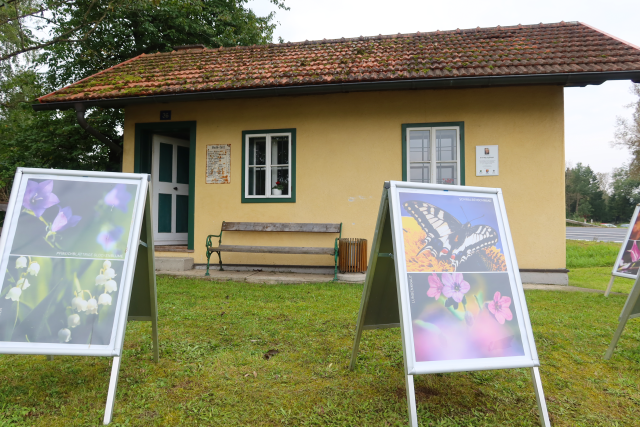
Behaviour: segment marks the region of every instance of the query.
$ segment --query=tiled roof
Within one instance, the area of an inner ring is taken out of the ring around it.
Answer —
[[[257,88],[269,88],[359,82],[371,82],[472,77],[537,75],[563,73],[581,73],[640,70],[640,49],[583,23],[562,23],[488,28],[341,39],[214,49],[183,49],[169,53],[143,54],[40,98],[41,103],[137,97],[167,94],[179,94]]]

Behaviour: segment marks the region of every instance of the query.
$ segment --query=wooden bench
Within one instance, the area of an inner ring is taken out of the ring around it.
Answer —
[[[224,222],[223,220],[220,235],[209,235],[206,240],[207,254],[207,271],[205,276],[209,276],[210,257],[212,253],[217,252],[219,259],[220,271],[224,271],[221,259],[221,252],[263,253],[282,254],[299,254],[322,255],[330,255],[334,256],[334,280],[337,280],[338,240],[341,236],[341,231],[342,223],[269,223],[247,222]],[[226,245],[222,245],[222,235],[224,231],[263,232],[289,232],[312,233],[335,233],[340,235],[335,239],[333,247],[291,247],[269,246]],[[212,246],[212,237],[218,237],[219,239],[217,248]]]

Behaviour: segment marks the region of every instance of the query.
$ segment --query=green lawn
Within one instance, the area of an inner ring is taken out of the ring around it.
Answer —
[[[582,287],[601,290],[606,290],[611,277],[611,273],[620,248],[620,243],[567,240],[567,268],[570,270],[569,275],[569,286]],[[629,293],[635,281],[629,279],[616,276],[612,290],[614,292]]]
[[[158,277],[161,353],[158,365],[151,361],[150,324],[130,323],[126,337],[113,425],[148,426],[402,426],[407,424],[400,333],[399,329],[364,331],[357,371],[347,370],[362,286],[341,284],[265,285]],[[638,426],[640,411],[640,321],[630,321],[611,362],[602,358],[615,328],[624,297],[596,294],[541,291],[526,291],[527,299],[541,362],[541,373],[553,426]],[[48,363],[43,356],[0,356],[0,425],[85,426],[101,424],[109,376],[109,358],[59,357]],[[421,426],[537,426],[535,401],[528,369],[509,370],[416,376],[416,390]],[[262,356],[271,348],[280,352],[267,361]]]

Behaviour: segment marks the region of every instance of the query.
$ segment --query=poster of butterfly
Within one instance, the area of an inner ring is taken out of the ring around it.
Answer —
[[[496,194],[470,194],[466,192],[405,190],[397,188],[396,203],[401,232],[404,271],[411,322],[411,341],[415,363],[453,362],[466,360],[529,359],[531,355],[525,328],[524,316],[511,262],[512,258],[500,208]]]
[[[118,174],[111,174],[111,180],[77,176],[57,176],[57,172],[37,170],[37,174],[17,175],[17,183],[12,192],[11,217],[5,220],[5,232],[2,237],[0,273],[0,352],[5,348],[57,349],[59,353],[73,354],[74,350],[83,349],[113,347],[118,314],[131,278],[126,277],[127,258],[132,244],[135,217],[141,215],[139,199],[141,175],[134,179],[117,179]]]
[[[623,242],[615,264],[613,270],[612,275],[635,279],[637,277],[640,266],[640,249],[638,245],[640,242],[640,219],[638,214],[640,209],[640,206],[636,206],[625,240]]]

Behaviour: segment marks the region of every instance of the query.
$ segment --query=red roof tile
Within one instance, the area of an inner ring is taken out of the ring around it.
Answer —
[[[471,77],[535,75],[558,73],[583,73],[613,71],[640,71],[640,48],[609,35],[584,23],[562,23],[488,28],[343,39],[212,49],[182,49],[169,53],[143,54],[40,98],[41,103],[123,98],[167,94],[224,91],[239,89],[287,87],[305,85]]]

